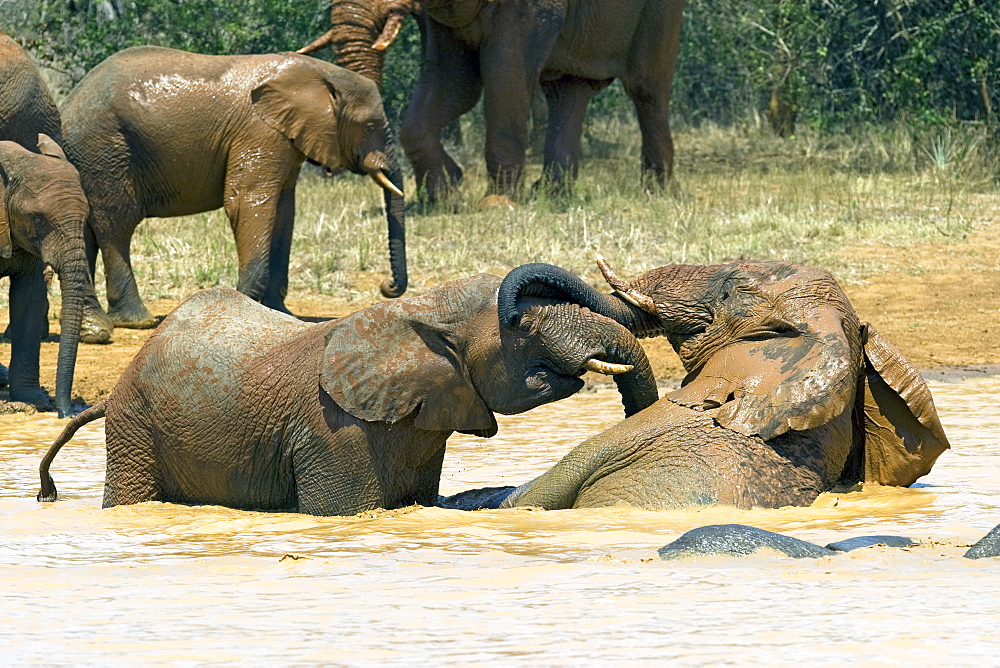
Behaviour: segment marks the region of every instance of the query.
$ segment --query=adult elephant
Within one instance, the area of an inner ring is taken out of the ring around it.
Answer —
[[[862,482],[907,486],[926,473],[949,444],[938,419],[929,390],[919,374],[891,344],[859,319],[836,281],[826,271],[783,262],[745,261],[713,266],[672,265],[653,270],[630,284],[620,280],[601,262],[617,296],[601,294],[567,272],[549,265],[524,265],[509,274],[498,296],[500,318],[509,328],[521,317],[514,305],[528,294],[576,302],[621,322],[639,336],[666,335],[688,371],[681,388],[636,415],[585,441],[539,478],[519,488],[466,493],[445,503],[459,507],[532,505],[553,508],[626,504],[652,509],[719,503],[743,508],[806,505],[835,485]]]
[[[523,299],[518,327],[499,327],[495,304],[500,278],[482,275],[447,283],[419,297],[380,303],[336,321],[310,325],[263,307],[231,290],[215,289],[197,293],[167,317],[127,369],[106,401],[79,415],[53,445],[42,464],[40,500],[53,500],[57,494],[47,471],[54,455],[80,425],[106,414],[108,459],[104,506],[155,500],[331,515],[353,514],[369,509],[435,503],[446,441],[453,430],[490,437],[498,430],[493,412],[512,414],[567,397],[584,386],[580,376],[586,369],[615,374],[628,415],[656,401],[656,384],[636,338],[618,324],[572,304],[534,305]]]
[[[16,142],[28,150],[37,152],[38,136],[42,132],[59,144],[62,139],[60,114],[48,89],[42,80],[33,62],[20,45],[0,30],[0,140],[7,140]]]
[[[59,277],[62,296],[60,341],[56,375],[55,404],[61,418],[71,413],[71,391],[80,332],[84,297],[94,295],[84,249],[83,231],[89,207],[80,184],[79,176],[54,140],[43,134],[38,136],[35,154],[14,141],[0,141],[0,276],[10,276],[10,317],[11,359],[9,371],[0,366],[0,375],[7,375],[10,399],[49,409],[50,400],[40,385],[39,368],[40,343],[47,333],[47,290],[43,276],[44,265],[49,264]]]
[[[421,74],[406,111],[400,139],[413,167],[418,184],[432,200],[461,180],[462,170],[442,147],[441,130],[476,104],[482,92],[486,125],[485,153],[491,193],[514,196],[519,186],[524,164],[531,104],[536,85],[541,84],[549,109],[544,156],[544,177],[555,183],[576,174],[585,109],[591,97],[618,77],[635,106],[642,135],[642,170],[649,180],[662,186],[672,175],[673,145],[669,122],[669,101],[678,50],[683,0],[422,0],[424,44]],[[333,44],[338,63],[380,81],[382,64],[381,55],[398,32],[403,17],[415,8],[413,0],[332,0],[332,30],[300,51],[309,53]]]
[[[66,152],[80,170],[91,207],[87,243],[92,270],[99,247],[107,276],[108,313],[116,326],[148,329],[157,323],[140,298],[130,263],[130,241],[142,218],[184,215],[224,207],[235,234],[239,262],[238,290],[270,307],[284,311],[298,172],[304,160],[371,176],[385,191],[392,279],[381,284],[384,296],[400,296],[407,286],[402,179],[378,89],[366,78],[325,62],[295,54],[209,56],[156,47],[133,47],[111,56],[88,73],[70,93],[62,110]],[[87,318],[98,317],[100,306],[94,300],[88,304]]]

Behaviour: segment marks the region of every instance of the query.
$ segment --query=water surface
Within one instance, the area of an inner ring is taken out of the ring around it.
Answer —
[[[64,423],[52,417],[2,418],[0,433],[0,654],[4,662],[263,662],[545,663],[674,661],[683,664],[730,662],[994,663],[1000,651],[1000,559],[964,560],[959,555],[1000,520],[1000,378],[930,384],[953,447],[914,489],[877,488],[823,496],[810,508],[742,511],[726,508],[652,512],[623,508],[552,511],[511,510],[470,513],[432,508],[404,509],[342,519],[154,503],[100,510],[104,470],[103,420],[89,424],[63,449],[52,470],[62,499],[54,504],[36,504],[38,460]],[[455,436],[450,443],[441,488],[447,494],[477,486],[522,483],[542,472],[582,439],[622,419],[616,392],[604,389],[500,421],[500,434],[491,440]],[[823,544],[859,534],[900,534],[924,541],[910,550],[865,549],[833,558],[790,560],[767,555],[661,563],[654,551],[690,528],[719,522],[741,522]]]

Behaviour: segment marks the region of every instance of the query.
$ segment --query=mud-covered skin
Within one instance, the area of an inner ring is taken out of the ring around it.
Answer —
[[[574,305],[535,306],[526,312],[522,328],[500,331],[494,299],[500,278],[482,275],[445,284],[418,297],[380,303],[335,321],[310,325],[262,306],[232,290],[214,289],[197,293],[166,318],[133,361],[102,407],[70,423],[43,461],[40,500],[55,500],[56,492],[47,471],[54,455],[82,423],[106,414],[108,461],[104,506],[155,500],[331,515],[351,514],[371,509],[435,503],[446,439],[454,430],[491,437],[497,429],[494,412],[517,413],[571,395],[584,385],[579,377],[593,359],[635,366],[621,383],[624,404],[639,410],[656,400],[655,382],[638,342],[619,324]]]
[[[668,560],[708,556],[745,556],[766,549],[776,551],[793,558],[816,558],[833,556],[835,551],[799,539],[745,525],[728,524],[700,527],[687,532],[671,543],[659,549],[658,554],[662,560]]]
[[[925,382],[901,354],[872,328],[861,323],[837,282],[826,271],[783,262],[745,261],[715,266],[673,265],[653,270],[630,284],[611,276],[610,282],[627,300],[600,294],[566,271],[547,265],[525,265],[507,275],[497,297],[501,323],[518,323],[517,302],[528,295],[577,303],[618,321],[638,335],[661,334],[669,339],[689,372],[681,388],[623,422],[583,442],[540,477],[506,494],[484,496],[484,503],[549,508],[626,505],[657,509],[721,503],[742,508],[806,505],[835,485],[863,481],[906,486],[928,472],[939,454],[949,447]],[[477,496],[470,494],[444,502],[469,508]]]
[[[37,134],[33,153],[14,141],[0,141],[0,276],[10,276],[10,314],[11,362],[8,377],[11,398],[47,410],[52,408],[50,400],[40,385],[39,370],[40,341],[47,335],[48,296],[43,272],[47,263],[59,277],[62,296],[60,315],[60,341],[56,374],[55,407],[62,418],[71,414],[71,394],[78,345],[81,337],[81,323],[84,298],[95,296],[86,261],[83,236],[88,207],[77,172],[52,138]]]
[[[38,134],[44,133],[61,145],[62,139],[60,115],[51,95],[27,53],[9,36],[0,31],[0,140],[14,141],[30,151],[37,152]]]
[[[531,104],[536,87],[541,85],[549,107],[543,165],[545,179],[556,184],[576,175],[585,110],[592,96],[619,78],[635,106],[642,137],[641,162],[643,174],[650,184],[662,186],[671,179],[674,150],[669,122],[669,103],[680,38],[683,0],[423,0],[420,4],[398,0],[335,0],[331,8],[332,30],[307,49],[336,44],[337,63],[356,70],[375,80],[380,80],[387,22],[419,5],[424,47],[420,77],[407,108],[400,137],[418,183],[432,201],[460,182],[463,171],[443,148],[440,131],[482,99],[486,126],[485,153],[491,193],[514,197],[518,192],[525,160]]]
[[[393,279],[382,286],[385,296],[400,296],[407,286],[403,197],[386,185],[402,190],[402,178],[377,86],[364,77],[322,61],[291,53],[236,56],[211,56],[155,47],[132,47],[110,57],[90,71],[71,92],[62,108],[66,152],[79,169],[92,210],[89,222],[88,253],[92,268],[99,249],[105,266],[109,312],[116,325],[143,328],[157,324],[141,300],[131,267],[129,250],[132,234],[142,218],[185,215],[224,207],[235,236],[239,265],[238,290],[276,310],[284,310],[294,214],[296,180],[303,160],[371,176],[384,188]],[[101,311],[98,303],[88,301],[88,318]]]

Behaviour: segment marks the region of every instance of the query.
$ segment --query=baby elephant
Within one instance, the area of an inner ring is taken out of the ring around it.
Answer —
[[[39,500],[54,500],[57,493],[47,470],[56,453],[81,425],[106,414],[107,456],[104,507],[154,500],[326,515],[355,514],[364,510],[436,503],[446,439],[454,430],[489,437],[497,432],[494,412],[513,414],[572,395],[584,385],[580,377],[588,369],[615,375],[627,414],[635,413],[657,400],[655,381],[637,339],[618,323],[573,304],[547,304],[538,299],[523,299],[520,323],[514,327],[499,326],[496,299],[500,278],[482,275],[445,284],[419,297],[380,303],[335,321],[311,325],[262,306],[232,289],[212,289],[195,294],[166,318],[129,366],[108,398],[73,419],[42,461]]]

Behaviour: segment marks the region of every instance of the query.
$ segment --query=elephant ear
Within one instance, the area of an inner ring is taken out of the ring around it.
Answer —
[[[337,93],[318,69],[310,64],[303,57],[284,61],[272,71],[270,76],[251,91],[250,96],[253,110],[265,123],[285,136],[299,150],[311,160],[332,169],[341,165],[341,155],[337,133],[336,103]]]
[[[59,159],[65,162],[69,161],[58,143],[49,136],[43,133],[39,133],[37,144],[40,154]]]
[[[929,389],[919,373],[892,344],[866,323],[863,327],[865,367],[864,423],[865,437],[865,481],[885,485],[908,486],[930,471],[938,456],[950,446],[939,420]]]
[[[340,407],[359,419],[394,423],[414,413],[414,426],[431,431],[460,431],[489,437],[498,431],[495,418],[474,387],[465,363],[462,343],[455,334],[456,327],[493,300],[499,279],[489,277],[494,282],[486,292],[478,288],[476,278],[450,282],[422,296],[402,301],[381,302],[338,321],[328,335],[320,381],[323,388]]]
[[[0,166],[0,259],[6,259],[11,257],[12,253],[12,245],[6,201],[6,177],[1,166]]]
[[[719,408],[714,417],[719,424],[747,436],[758,435],[765,441],[791,430],[804,431],[824,424],[853,407],[857,388],[858,364],[840,322],[839,314],[831,312],[801,328],[799,332],[758,341],[741,341],[721,349],[700,368],[689,374],[681,388],[666,396],[676,403],[698,409]]]

